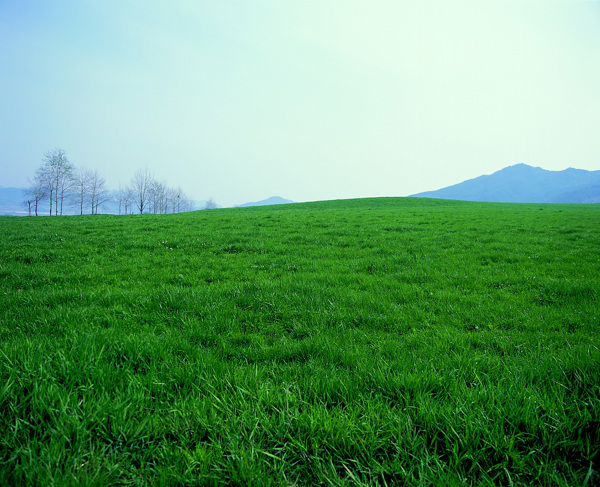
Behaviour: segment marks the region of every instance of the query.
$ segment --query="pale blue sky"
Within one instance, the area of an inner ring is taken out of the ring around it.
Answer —
[[[195,199],[213,199],[226,207],[277,195],[298,201],[377,196],[400,196],[439,188],[520,162],[557,171],[569,167],[600,170],[600,2],[571,0],[363,0],[197,0],[193,1],[109,0],[0,0],[0,186],[26,186],[46,151],[61,146],[74,164],[101,171],[112,188],[128,183],[137,169],[147,167],[159,179],[182,188]]]

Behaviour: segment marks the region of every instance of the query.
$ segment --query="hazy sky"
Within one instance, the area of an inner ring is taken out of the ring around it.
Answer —
[[[137,169],[147,167],[158,179],[182,188],[195,199],[213,199],[227,207],[276,195],[299,201],[378,196],[402,196],[450,185],[521,162],[557,171],[569,167],[600,170],[600,2],[591,0],[367,0],[0,0],[0,187],[24,187],[47,151],[60,146],[75,165],[99,170],[112,188],[127,184]]]

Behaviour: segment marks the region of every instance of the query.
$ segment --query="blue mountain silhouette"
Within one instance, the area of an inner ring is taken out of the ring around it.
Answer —
[[[425,192],[412,195],[418,197],[487,202],[557,203],[600,203],[600,170],[592,171],[570,168],[560,171],[551,171],[523,164],[518,164],[505,168],[490,175],[485,175],[434,191]]]

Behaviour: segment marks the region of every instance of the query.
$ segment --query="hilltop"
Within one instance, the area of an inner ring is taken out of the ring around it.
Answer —
[[[481,202],[549,203],[600,203],[600,171],[592,171],[570,168],[560,171],[551,171],[538,167],[533,167],[526,164],[517,164],[503,169],[490,175],[485,175],[434,191],[424,192],[412,195],[416,197],[452,199]]]
[[[239,207],[264,206],[276,205],[283,204],[290,204],[295,202],[278,196],[274,196],[257,202],[250,202],[243,204],[239,205]]]

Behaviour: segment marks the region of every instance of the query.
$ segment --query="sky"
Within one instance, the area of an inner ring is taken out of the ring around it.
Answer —
[[[600,170],[600,0],[171,0],[0,0],[0,187],[26,187],[46,152],[61,147],[74,165],[99,171],[112,189],[128,185],[137,169],[146,169],[169,186],[180,186],[192,199],[213,201],[225,207],[277,196],[299,201],[407,195],[437,189],[520,163],[556,170],[569,168]]]

